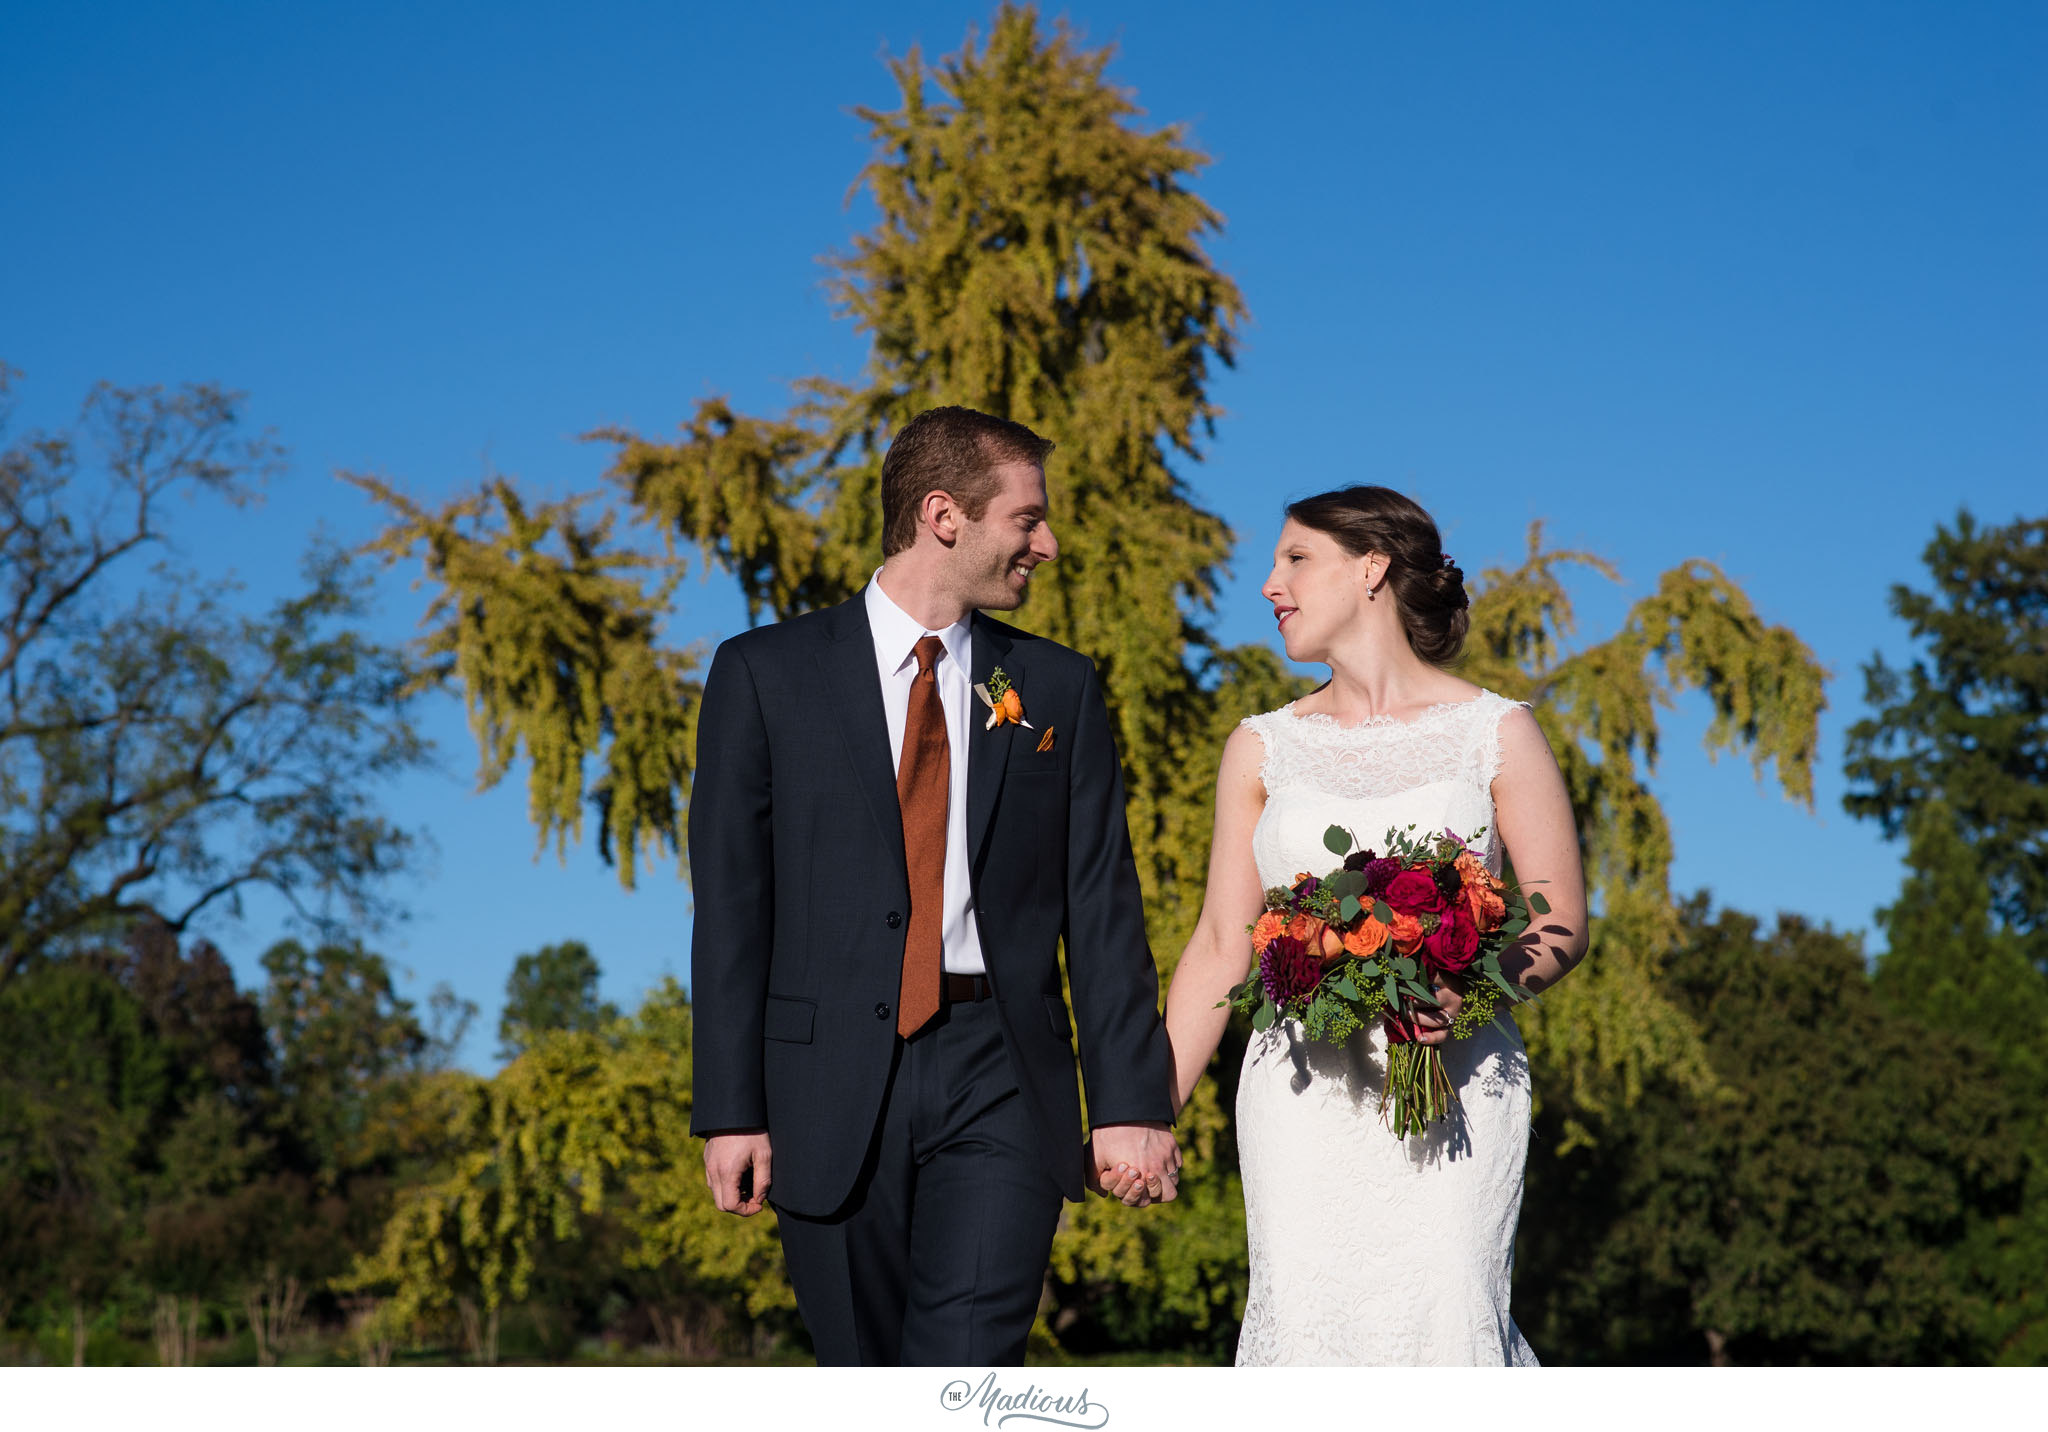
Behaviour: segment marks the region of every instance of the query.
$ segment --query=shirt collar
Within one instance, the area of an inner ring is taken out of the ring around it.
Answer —
[[[866,587],[865,603],[869,624],[878,656],[886,671],[896,672],[913,659],[916,644],[926,634],[938,635],[953,663],[965,674],[971,669],[970,636],[970,617],[966,616],[941,631],[930,633],[914,618],[902,610],[881,588],[879,567]]]

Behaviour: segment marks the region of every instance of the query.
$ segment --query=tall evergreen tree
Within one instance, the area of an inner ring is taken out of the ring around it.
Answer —
[[[1891,589],[1890,607],[1926,652],[1899,670],[1876,655],[1865,667],[1865,701],[1875,712],[1849,729],[1845,770],[1852,784],[1844,803],[1852,815],[1877,820],[1888,837],[1904,836],[1915,809],[1939,797],[1985,873],[1996,922],[2025,938],[2034,963],[2048,976],[2048,518],[2022,520],[2000,527],[1980,527],[1966,509],[1950,527],[1940,526],[1922,554],[1933,584],[1925,592],[1900,583]]]
[[[1613,565],[1589,553],[1544,549],[1539,522],[1531,526],[1521,567],[1486,570],[1473,603],[1464,675],[1502,694],[1529,701],[1564,774],[1582,847],[1594,917],[1588,959],[1576,976],[1517,1013],[1537,1069],[1537,1101],[1562,1106],[1563,1152],[1589,1133],[1580,1111],[1595,1113],[1633,1100],[1646,1078],[1661,1072],[1700,1092],[1714,1081],[1692,1019],[1661,989],[1660,963],[1683,938],[1680,910],[1668,884],[1674,851],[1669,824],[1649,784],[1661,754],[1659,713],[1687,689],[1704,695],[1713,713],[1705,741],[1709,752],[1746,752],[1760,780],[1770,766],[1786,794],[1810,807],[1825,671],[1795,632],[1766,623],[1740,588],[1710,562],[1694,560],[1661,574],[1655,589],[1633,604],[1617,633],[1574,651],[1567,646],[1576,622],[1562,573],[1577,565],[1618,581]]]
[[[2028,1167],[2017,1207],[1980,1218],[1955,1262],[1960,1279],[1987,1299],[1985,1339],[2001,1360],[2032,1364],[2048,1358],[2048,1294],[2036,1272],[2048,1258],[2048,518],[1983,528],[1964,510],[1923,551],[1932,589],[1893,586],[1889,605],[1926,651],[1900,671],[1876,657],[1865,667],[1866,700],[1875,713],[1852,726],[1847,738],[1848,810],[1905,839],[1908,875],[1895,902],[1879,915],[1889,947],[1877,969],[1876,986],[1888,1004],[1940,1035],[1955,1031],[1994,1050],[2005,1079],[2031,1114],[2014,1129]]]

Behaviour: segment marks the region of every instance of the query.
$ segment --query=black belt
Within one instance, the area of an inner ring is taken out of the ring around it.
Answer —
[[[944,975],[943,996],[948,1003],[977,1002],[993,997],[993,989],[986,975],[969,975],[949,972]]]

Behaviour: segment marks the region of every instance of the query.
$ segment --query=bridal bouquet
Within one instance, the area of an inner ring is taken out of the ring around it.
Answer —
[[[1334,824],[1325,832],[1324,843],[1344,864],[1326,875],[1299,874],[1292,886],[1266,891],[1265,912],[1249,930],[1257,957],[1257,971],[1224,1001],[1263,1031],[1282,1017],[1298,1020],[1309,1039],[1341,1044],[1373,1017],[1385,1019],[1390,1045],[1389,1069],[1380,1108],[1397,1137],[1425,1132],[1429,1124],[1446,1116],[1456,1099],[1438,1047],[1416,1044],[1416,1014],[1440,1006],[1431,989],[1435,979],[1457,984],[1463,1001],[1451,1025],[1451,1038],[1468,1038],[1492,1019],[1502,999],[1515,1004],[1533,996],[1503,976],[1497,956],[1527,928],[1531,913],[1547,914],[1550,907],[1539,892],[1526,895],[1494,876],[1454,831],[1422,836],[1389,830],[1380,851],[1356,848],[1352,833]]]

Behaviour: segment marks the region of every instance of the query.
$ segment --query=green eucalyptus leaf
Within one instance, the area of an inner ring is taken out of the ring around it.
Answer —
[[[1350,834],[1343,827],[1333,824],[1327,828],[1323,839],[1326,847],[1334,854],[1341,857],[1349,853],[1352,844]]]
[[[1278,1008],[1269,1001],[1261,1004],[1252,1017],[1252,1028],[1258,1032],[1267,1031],[1276,1021]]]
[[[1539,892],[1530,892],[1527,897],[1528,905],[1537,915],[1546,915],[1551,912],[1551,908],[1545,897]]]
[[[1346,922],[1357,920],[1362,908],[1357,898],[1352,895],[1345,895],[1342,899],[1340,905],[1340,918]]]

